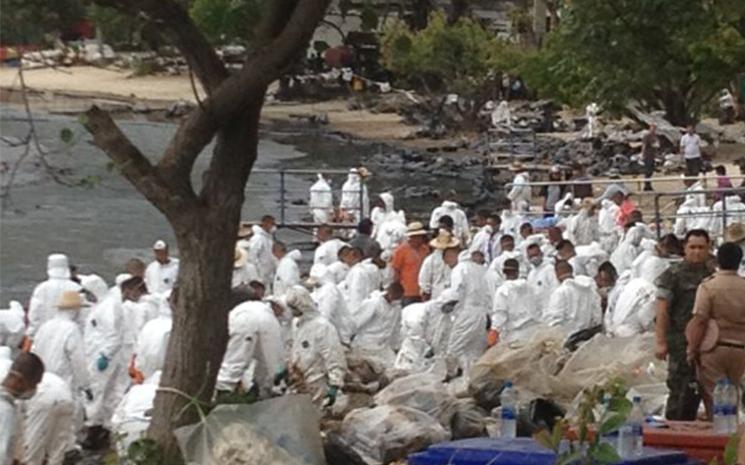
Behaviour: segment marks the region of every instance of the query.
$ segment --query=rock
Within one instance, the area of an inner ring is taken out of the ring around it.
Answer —
[[[342,421],[341,434],[345,442],[368,463],[389,463],[396,460],[404,459],[410,454],[421,450],[435,443],[448,440],[450,436],[446,430],[431,416],[419,410],[401,405],[383,405],[372,409],[359,409],[352,412]]]
[[[473,399],[459,399],[456,404],[456,409],[451,422],[452,439],[461,439],[486,436],[486,422],[487,412],[477,406]]]

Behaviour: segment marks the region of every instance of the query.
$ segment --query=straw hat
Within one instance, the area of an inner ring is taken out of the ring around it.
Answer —
[[[510,164],[509,169],[511,171],[522,171],[526,169],[525,165],[521,162],[519,161],[515,161]]]
[[[242,247],[236,246],[234,254],[234,268],[239,268],[244,267],[247,262],[248,258],[248,254]]]
[[[371,172],[366,168],[364,167],[355,168],[358,175],[362,178],[366,178],[370,176],[371,176]]]
[[[412,222],[407,226],[407,230],[406,234],[408,238],[409,237],[420,235],[424,235],[428,234],[423,225],[421,222]]]
[[[457,238],[453,237],[451,233],[446,230],[440,230],[440,231],[437,237],[429,242],[430,247],[439,250],[443,250],[460,246],[460,242]]]
[[[247,238],[253,235],[253,232],[252,225],[244,223],[240,223],[242,224],[239,224],[238,234],[238,238],[243,239]]]
[[[585,209],[590,209],[597,206],[597,204],[594,199],[588,197],[584,198],[583,198],[580,204],[580,208]]]
[[[745,224],[741,223],[733,223],[726,228],[725,234],[725,238],[728,242],[739,243],[745,241]]]
[[[63,292],[57,305],[59,310],[78,310],[86,306],[87,306],[83,300],[79,292],[75,291],[66,291]]]

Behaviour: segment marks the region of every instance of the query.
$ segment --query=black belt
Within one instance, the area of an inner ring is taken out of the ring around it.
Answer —
[[[745,344],[736,343],[730,342],[720,342],[716,345],[721,346],[735,348],[741,349],[745,349]]]

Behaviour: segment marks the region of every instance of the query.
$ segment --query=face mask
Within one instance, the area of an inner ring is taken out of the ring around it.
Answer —
[[[600,287],[602,288],[598,288],[598,293],[601,297],[602,298],[607,298],[610,290],[608,287]]]
[[[21,393],[17,396],[18,401],[19,400],[28,400],[32,398],[36,395],[37,390],[35,387],[34,389]]]
[[[534,266],[538,266],[542,264],[542,262],[543,258],[540,256],[534,256],[529,259],[530,263],[534,265]]]
[[[275,234],[277,232],[277,228],[276,226],[272,226],[270,230],[271,235],[272,234]]]

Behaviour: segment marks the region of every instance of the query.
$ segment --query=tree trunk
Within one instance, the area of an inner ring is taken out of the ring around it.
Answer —
[[[666,119],[674,125],[681,126],[685,126],[691,123],[690,119],[688,103],[685,97],[674,91],[669,91],[664,94],[662,101],[664,107]]]
[[[212,165],[206,176],[205,192],[213,192],[214,197],[206,196],[202,199],[210,208],[200,205],[201,213],[185,212],[184,216],[171,220],[177,239],[180,256],[179,273],[176,290],[177,298],[173,316],[173,327],[166,354],[167,363],[161,379],[161,385],[181,391],[184,395],[161,391],[156,395],[153,419],[147,434],[162,446],[166,464],[180,463],[182,458],[172,433],[178,427],[198,421],[199,417],[194,406],[181,412],[192,397],[204,403],[211,402],[217,374],[227,345],[232,269],[237,233],[247,176],[257,155],[259,114],[261,110],[261,98],[258,103],[230,126],[219,132]],[[222,188],[215,190],[208,189],[213,183],[219,183]]]

